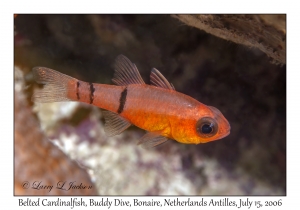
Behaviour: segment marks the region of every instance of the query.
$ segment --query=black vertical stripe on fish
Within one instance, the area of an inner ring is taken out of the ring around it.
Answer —
[[[119,106],[118,111],[117,111],[119,114],[122,113],[123,110],[126,102],[127,92],[127,87],[122,91],[119,102],[120,103]]]
[[[90,104],[92,104],[94,99],[94,93],[95,89],[92,83],[89,83],[90,87]]]
[[[76,91],[77,99],[80,100],[79,90],[80,84],[79,80],[78,82],[77,80],[77,84]]]

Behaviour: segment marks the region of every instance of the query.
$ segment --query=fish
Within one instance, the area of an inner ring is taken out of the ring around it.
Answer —
[[[194,144],[205,143],[224,138],[230,134],[230,124],[220,111],[215,107],[206,105],[189,96],[175,90],[174,86],[155,68],[152,68],[150,75],[150,81],[151,85],[145,84],[135,64],[130,61],[125,55],[119,55],[115,60],[114,67],[115,71],[112,81],[115,85],[91,83],[82,81],[59,72],[45,67],[34,67],[32,70],[33,75],[36,82],[44,85],[42,89],[34,93],[32,97],[32,101],[38,103],[44,103],[68,101],[78,101],[93,105],[101,108],[105,120],[104,129],[107,136],[114,136],[121,133],[132,125],[134,125],[146,131],[146,134],[140,138],[137,144],[147,148],[155,147],[171,140],[186,144]]]

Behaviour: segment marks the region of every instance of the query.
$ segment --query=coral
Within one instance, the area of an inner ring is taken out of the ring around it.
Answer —
[[[14,159],[14,179],[15,195],[96,195],[97,193],[96,189],[85,169],[81,168],[75,161],[73,161],[48,139],[43,134],[40,130],[40,124],[34,115],[31,108],[27,102],[23,90],[24,92],[23,76],[21,71],[16,66],[15,71],[15,108],[14,106],[15,120]],[[69,189],[70,185],[69,184],[74,181],[75,185],[80,185],[80,184],[93,187],[90,189],[73,189],[67,190],[59,189],[65,181],[64,189]]]
[[[268,55],[256,47],[250,47],[220,38],[188,25],[168,15],[19,15],[15,20],[15,30],[28,41],[26,45],[22,44],[15,45],[15,63],[22,66],[26,81],[25,86],[20,86],[16,81],[15,88],[22,91],[26,97],[24,101],[28,102],[24,111],[34,110],[36,116],[33,131],[45,137],[51,141],[71,159],[75,161],[87,171],[95,184],[98,194],[107,195],[286,195],[286,66],[269,63]],[[44,104],[32,104],[29,99],[38,87],[30,75],[30,69],[36,66],[45,66],[82,80],[89,82],[111,84],[114,58],[122,53],[135,63],[146,83],[149,83],[149,75],[152,67],[156,68],[174,85],[176,90],[192,97],[205,104],[217,107],[231,123],[231,134],[223,139],[205,144],[193,145],[184,145],[172,141],[152,150],[144,150],[135,144],[145,132],[133,126],[117,136],[108,138],[103,131],[104,120],[99,109],[90,105],[75,102]],[[263,33],[261,46],[271,45],[279,38],[284,38],[277,43],[285,43],[284,21],[280,17],[278,21],[272,16],[248,16],[253,18],[253,25],[262,26],[266,33],[275,30],[269,41]],[[210,17],[222,26],[222,19],[229,20],[238,19],[241,32],[240,41],[247,37],[241,29],[248,26],[250,20],[246,20],[247,16],[234,15],[202,16],[195,15],[195,17]],[[276,52],[279,56],[276,62],[285,63],[284,45]],[[15,165],[15,172],[26,170],[19,165]],[[52,173],[49,167],[43,167],[44,173]],[[27,128],[21,136],[31,135]],[[253,43],[258,40],[254,36]]]
[[[236,43],[245,45],[250,47],[254,47],[259,49],[273,59],[273,63],[285,64],[286,60],[286,15],[185,15],[171,15],[188,25],[198,28],[216,36]]]

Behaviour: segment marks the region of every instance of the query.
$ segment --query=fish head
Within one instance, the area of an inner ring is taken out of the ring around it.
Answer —
[[[212,141],[221,139],[229,135],[231,127],[228,121],[218,109],[212,106],[203,106],[202,105],[201,110],[199,115],[194,115],[199,118],[197,119],[196,120],[195,129],[195,133],[197,136],[196,144],[200,143],[204,143]]]

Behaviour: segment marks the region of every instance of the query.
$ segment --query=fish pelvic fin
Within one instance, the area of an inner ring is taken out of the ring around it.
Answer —
[[[110,137],[113,136],[117,135],[121,133],[129,127],[130,127],[131,123],[130,122],[119,115],[110,111],[102,111],[102,113],[105,119],[105,123],[104,128],[106,135]]]
[[[139,140],[137,144],[139,145],[143,145],[141,146],[146,149],[154,147],[162,144],[168,141],[168,138],[161,135],[161,132],[157,131],[155,132],[148,132]]]
[[[36,67],[32,69],[33,76],[37,83],[42,84],[44,85],[43,89],[34,93],[32,97],[32,101],[35,102],[44,103],[53,102],[68,101],[72,100],[67,97],[68,91],[68,83],[72,80],[77,80],[74,78],[66,75],[51,69],[44,67]]]
[[[150,81],[152,85],[163,88],[172,90],[176,90],[175,89],[172,83],[169,83],[167,79],[155,68],[154,67],[151,71],[150,77]]]
[[[116,58],[114,68],[115,66],[115,71],[114,76],[112,80],[116,85],[125,86],[132,84],[145,84],[135,64],[130,61],[127,57],[123,55],[120,55]]]

